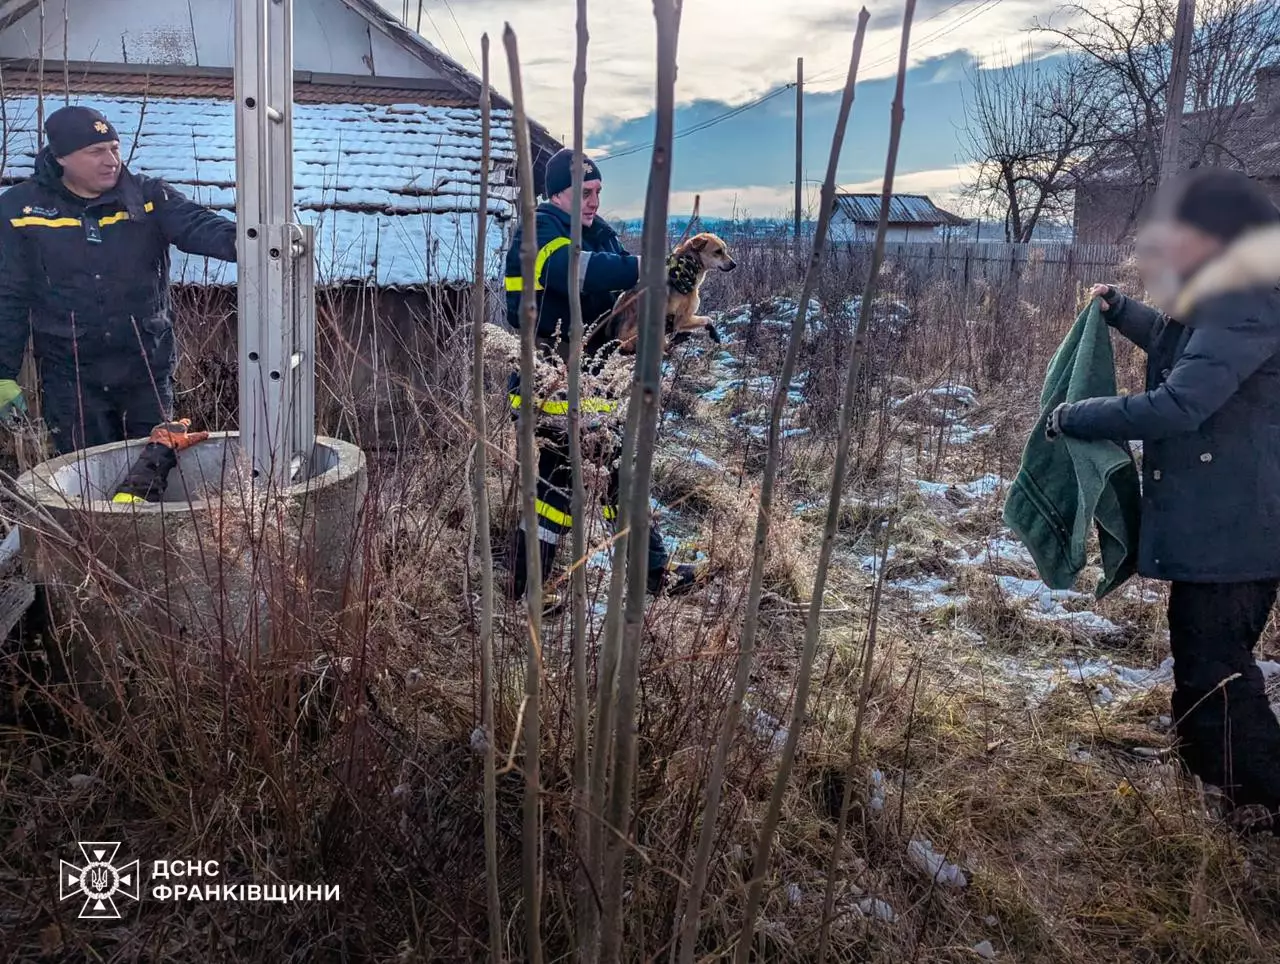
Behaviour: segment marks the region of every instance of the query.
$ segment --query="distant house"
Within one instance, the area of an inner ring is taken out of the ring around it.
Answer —
[[[317,278],[321,285],[363,284],[381,288],[450,285],[467,282],[473,274],[481,129],[478,105],[481,81],[370,0],[295,0],[295,200],[298,218],[318,227]],[[235,207],[234,0],[203,0],[192,4],[158,0],[43,0],[44,44],[38,0],[0,0],[0,69],[3,85],[0,187],[30,175],[41,118],[67,102],[91,105],[108,114],[122,135],[122,152],[133,171],[163,178],[202,203],[231,215]],[[493,272],[504,240],[504,227],[515,215],[515,162],[508,103],[495,98],[488,246]],[[174,253],[173,280],[198,285],[234,282],[234,267]],[[535,125],[535,182],[559,143]]]
[[[1255,100],[1240,105],[1223,130],[1222,111],[1188,113],[1184,118],[1180,149],[1184,168],[1202,164],[1228,167],[1243,171],[1265,188],[1273,199],[1280,205],[1280,64],[1257,71]],[[1084,175],[1076,192],[1075,225],[1077,240],[1088,243],[1118,243],[1132,238],[1141,209],[1151,192],[1128,158],[1105,159]]]
[[[919,242],[936,241],[946,237],[951,230],[967,225],[969,221],[938,207],[926,195],[894,194],[891,198],[886,239],[891,242]],[[835,209],[830,226],[832,240],[839,242],[868,242],[874,240],[879,219],[882,199],[880,194],[863,194],[841,193],[835,197]]]

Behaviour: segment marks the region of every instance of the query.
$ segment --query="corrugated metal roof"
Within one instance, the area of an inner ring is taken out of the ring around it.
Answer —
[[[926,195],[893,194],[890,201],[889,224],[943,225],[964,224],[966,220],[937,207]],[[855,223],[877,224],[880,219],[881,194],[837,194],[836,199],[836,210]]]
[[[410,104],[379,105],[341,104],[298,104],[294,111],[295,202],[301,219],[318,226],[317,274],[321,283],[365,282],[386,286],[463,282],[472,276],[481,135],[479,109]],[[109,96],[73,97],[106,113],[119,130],[127,163],[137,173],[162,178],[201,203],[229,215],[234,213],[235,147],[233,103],[222,98]],[[496,272],[503,242],[502,223],[514,215],[514,151],[508,111],[495,111],[492,150],[489,246],[490,269]],[[26,95],[5,99],[5,179],[30,175],[36,144],[36,99]],[[174,252],[173,279],[195,283],[232,283],[235,267]]]

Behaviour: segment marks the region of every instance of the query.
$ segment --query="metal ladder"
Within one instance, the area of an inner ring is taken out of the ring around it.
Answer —
[[[315,290],[314,227],[293,221],[293,0],[236,0],[235,61],[238,291],[239,402],[241,446],[256,483],[287,486],[307,479],[315,440]]]

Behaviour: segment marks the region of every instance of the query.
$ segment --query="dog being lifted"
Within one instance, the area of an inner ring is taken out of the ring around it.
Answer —
[[[704,329],[717,344],[719,339],[711,318],[697,314],[700,303],[699,289],[710,270],[729,272],[737,266],[724,241],[713,233],[701,233],[686,240],[676,247],[667,260],[667,293],[664,354],[679,336],[687,337],[694,332]],[[612,310],[593,325],[584,339],[584,354],[590,358],[600,358],[615,349],[624,354],[634,354],[642,315],[642,289],[638,286],[619,296]]]

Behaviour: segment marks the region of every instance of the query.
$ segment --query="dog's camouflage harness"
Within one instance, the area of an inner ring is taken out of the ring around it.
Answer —
[[[688,252],[683,254],[671,254],[667,260],[667,282],[669,287],[680,295],[690,295],[697,286],[698,278],[702,269],[701,260],[696,253]],[[718,345],[721,340],[715,326],[709,324],[705,327],[711,339]],[[671,344],[678,344],[686,340],[691,336],[691,332],[685,331],[675,335]],[[668,315],[666,321],[669,332],[674,322],[674,316]]]
[[[693,253],[671,254],[667,260],[667,281],[669,286],[680,295],[690,295],[697,285],[698,278],[701,268],[701,261],[697,254]]]

